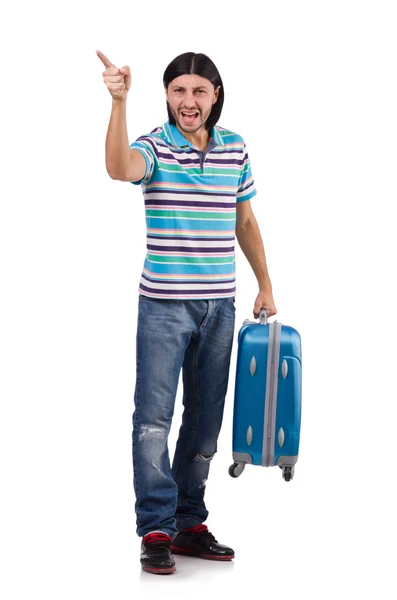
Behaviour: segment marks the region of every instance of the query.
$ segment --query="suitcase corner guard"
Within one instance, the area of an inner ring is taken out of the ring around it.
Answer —
[[[250,454],[244,453],[239,453],[233,452],[233,458],[235,462],[229,467],[229,475],[234,478],[237,478],[242,473],[244,469],[246,464],[252,464],[252,458]]]

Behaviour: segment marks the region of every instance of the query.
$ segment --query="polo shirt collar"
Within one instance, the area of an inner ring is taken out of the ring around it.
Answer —
[[[190,141],[186,139],[175,125],[167,121],[163,126],[163,137],[166,142],[170,145],[176,147],[189,147],[194,148],[194,145]],[[217,130],[215,126],[211,129],[211,137],[217,145],[222,146],[224,145],[222,138]]]

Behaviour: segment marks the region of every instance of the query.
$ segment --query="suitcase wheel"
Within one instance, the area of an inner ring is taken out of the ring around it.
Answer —
[[[236,478],[242,473],[245,467],[245,463],[238,463],[234,462],[229,468],[228,472],[231,477]]]
[[[294,471],[294,466],[286,466],[282,467],[280,465],[280,468],[282,468],[282,475],[284,480],[288,482],[293,479]]]

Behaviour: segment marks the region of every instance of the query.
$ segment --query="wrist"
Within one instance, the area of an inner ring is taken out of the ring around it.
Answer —
[[[270,279],[265,279],[267,280],[261,280],[259,283],[258,281],[259,292],[272,292],[272,285]]]
[[[125,107],[127,102],[127,97],[119,99],[116,100],[116,99],[112,97],[112,107]]]

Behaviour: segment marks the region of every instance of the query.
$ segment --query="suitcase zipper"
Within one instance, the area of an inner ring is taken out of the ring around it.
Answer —
[[[281,323],[275,322],[269,325],[269,337],[268,360],[266,382],[267,380],[265,403],[265,417],[264,428],[263,455],[262,462],[263,466],[274,466],[275,430],[278,384],[278,370],[280,354]]]

